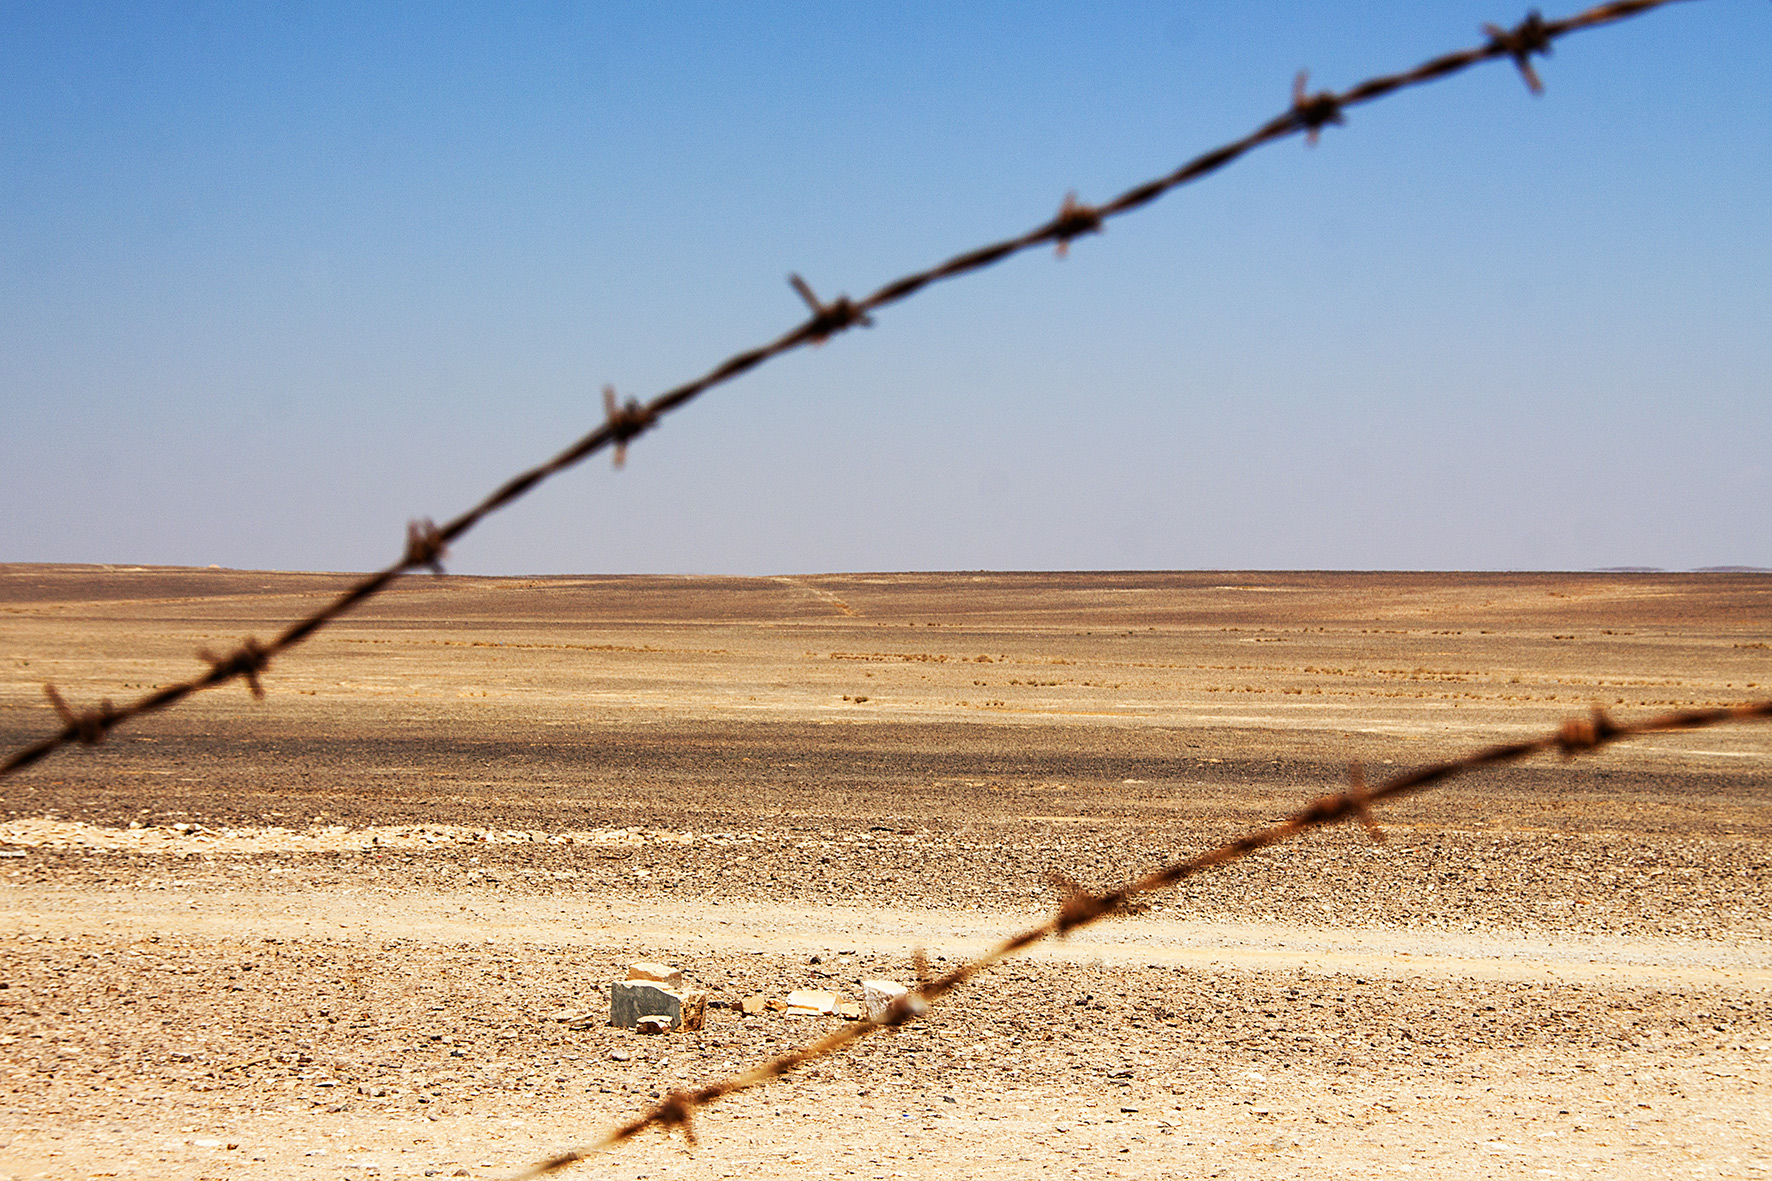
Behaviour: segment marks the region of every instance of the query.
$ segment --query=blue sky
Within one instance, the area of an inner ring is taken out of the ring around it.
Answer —
[[[644,398],[794,324],[803,310],[784,278],[798,270],[824,295],[854,292],[1048,217],[1069,189],[1097,201],[1249,129],[1283,108],[1296,70],[1336,88],[1480,40],[1479,25],[1523,14],[1478,4],[289,5],[0,4],[0,559],[361,570],[394,557],[409,517],[447,517],[596,424],[603,384]],[[1533,99],[1510,67],[1492,66],[1355,111],[1314,149],[1282,142],[1079,243],[1065,261],[1043,251],[928,292],[826,346],[770,365],[688,407],[635,445],[622,472],[600,457],[496,516],[456,546],[457,572],[769,572],[973,568],[1541,568],[1772,563],[1772,7],[1757,0],[1703,0],[1566,40],[1540,67],[1548,92]]]

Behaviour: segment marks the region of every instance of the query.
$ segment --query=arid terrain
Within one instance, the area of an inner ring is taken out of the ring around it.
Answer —
[[[633,1115],[671,1087],[706,1081],[813,1038],[837,1020],[726,1009],[744,995],[912,978],[916,948],[940,966],[975,952],[1055,905],[1054,872],[1094,887],[1208,847],[1343,785],[1355,760],[1369,778],[1548,729],[1599,704],[1619,717],[1772,697],[1772,575],[1210,573],[412,580],[274,665],[263,702],[227,687],[0,782],[0,1177],[373,1178],[504,1176]],[[1546,759],[1467,779],[1382,809],[1383,844],[1355,826],[1315,834],[1193,881],[1150,906],[996,969],[913,1025],[702,1113],[697,1147],[653,1133],[565,1177],[1768,1177],[1772,1158],[1772,727],[1744,725],[1639,741],[1574,761]],[[129,698],[201,668],[194,653],[273,632],[347,582],[330,574],[0,565],[0,745],[20,746],[58,725],[41,689],[50,680],[76,705]],[[639,958],[679,964],[716,1002],[703,1032],[649,1038],[603,1025],[609,984]]]

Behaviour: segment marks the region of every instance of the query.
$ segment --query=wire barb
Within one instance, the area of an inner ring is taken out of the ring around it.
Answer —
[[[407,529],[407,541],[401,565],[407,569],[428,568],[436,575],[444,574],[442,560],[447,553],[447,547],[440,531],[430,518],[410,520]]]
[[[1104,232],[1103,214],[1096,207],[1078,202],[1075,190],[1067,194],[1051,226],[1051,235],[1055,242],[1055,254],[1061,259],[1067,257],[1072,239],[1083,235]]]
[[[873,321],[860,307],[847,296],[842,296],[828,304],[821,302],[807,282],[797,273],[789,274],[789,283],[813,312],[812,319],[800,330],[814,345],[821,345],[833,335],[855,326],[872,327]]]
[[[1062,872],[1052,871],[1046,875],[1047,883],[1060,892],[1061,901],[1054,919],[1055,934],[1061,938],[1071,930],[1084,925],[1121,906],[1124,896],[1124,891],[1115,891],[1103,894],[1094,893]]]
[[[1309,71],[1300,69],[1293,82],[1291,115],[1306,131],[1306,138],[1308,146],[1315,146],[1322,128],[1328,124],[1345,125],[1341,98],[1333,92],[1321,91],[1314,95],[1307,94]]]
[[[1512,58],[1530,92],[1535,95],[1543,95],[1544,87],[1530,60],[1532,55],[1550,56],[1553,50],[1552,34],[1538,10],[1534,9],[1513,30],[1505,30],[1493,24],[1485,24],[1482,29],[1490,38],[1489,50],[1507,55]]]
[[[1571,719],[1563,724],[1556,738],[1556,745],[1564,757],[1570,757],[1579,752],[1593,749],[1609,741],[1619,733],[1619,729],[1599,706],[1595,706],[1587,719]]]
[[[270,655],[254,638],[244,639],[239,648],[225,656],[216,656],[206,649],[198,651],[199,658],[211,665],[211,672],[206,679],[211,683],[220,683],[238,676],[244,679],[253,697],[263,700],[265,693],[258,676],[269,667]]]
[[[98,709],[82,712],[74,711],[52,683],[45,683],[43,689],[52,706],[63,721],[69,739],[87,745],[96,745],[104,739],[110,729],[122,715],[115,708],[110,699],[102,699]]]
[[[673,1128],[681,1129],[688,1146],[693,1147],[698,1143],[693,1122],[693,1112],[697,1103],[693,1093],[680,1089],[672,1089],[656,1107],[655,1122],[668,1133]]]
[[[606,419],[605,428],[613,439],[613,466],[618,469],[624,467],[628,442],[656,423],[658,413],[631,397],[624,403],[619,403],[613,385],[604,385],[603,396]]]
[[[1345,798],[1355,814],[1360,820],[1368,835],[1375,843],[1382,844],[1386,842],[1386,835],[1378,823],[1371,809],[1371,797],[1365,783],[1362,765],[1357,761],[1350,764],[1348,776],[1349,784]]]

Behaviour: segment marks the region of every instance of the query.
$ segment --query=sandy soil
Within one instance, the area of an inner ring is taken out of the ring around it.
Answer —
[[[428,579],[415,581],[275,667],[266,702],[220,692],[0,784],[0,1177],[380,1178],[504,1174],[631,1114],[667,1087],[708,1079],[816,1035],[826,1019],[714,1010],[703,1033],[649,1039],[602,1025],[608,982],[640,957],[679,963],[719,1001],[910,974],[912,952],[965,957],[1051,903],[1050,871],[1098,884],[1215,842],[1341,783],[1351,759],[1377,773],[1546,728],[1599,702],[1620,715],[1764,697],[1772,683],[1772,577],[1749,575],[1426,576],[1225,574],[895,575],[775,579]],[[1152,907],[1001,969],[915,1026],[704,1114],[699,1148],[654,1136],[577,1170],[635,1177],[896,1176],[1767,1176],[1772,1042],[1772,733],[1746,727],[1650,741],[1567,765],[1552,760],[1472,780],[1386,811],[1383,846],[1355,831],[1323,833],[1193,883]],[[51,679],[75,701],[125,697],[191,670],[193,650],[267,632],[342,583],[336,576],[0,565],[0,742],[25,742],[52,724],[39,685]]]

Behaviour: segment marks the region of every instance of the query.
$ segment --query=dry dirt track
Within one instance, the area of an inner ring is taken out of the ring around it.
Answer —
[[[1772,683],[1772,578],[1761,576],[1210,575],[861,576],[758,580],[566,579],[418,581],[273,669],[268,703],[224,692],[5,782],[0,847],[0,1063],[8,1073],[0,1175],[221,1177],[494,1176],[631,1113],[651,1095],[814,1035],[817,1020],[716,1012],[703,1035],[646,1040],[597,1025],[598,990],[632,958],[678,958],[718,999],[908,973],[911,948],[963,956],[1050,902],[1049,870],[1100,883],[1267,820],[1339,781],[1349,759],[1397,767],[1548,727],[1598,701],[1621,715],[1762,697]],[[1576,764],[1517,767],[1387,812],[1388,843],[1328,832],[1200,881],[1139,916],[1005,968],[913,1028],[705,1115],[700,1149],[650,1139],[580,1171],[628,1176],[1409,1176],[1766,1176],[1772,1013],[1767,801],[1772,733],[1746,728],[1649,741]],[[0,566],[0,741],[25,741],[48,723],[38,686],[49,678],[76,700],[124,696],[189,669],[192,649],[267,631],[340,583],[330,576]]]

